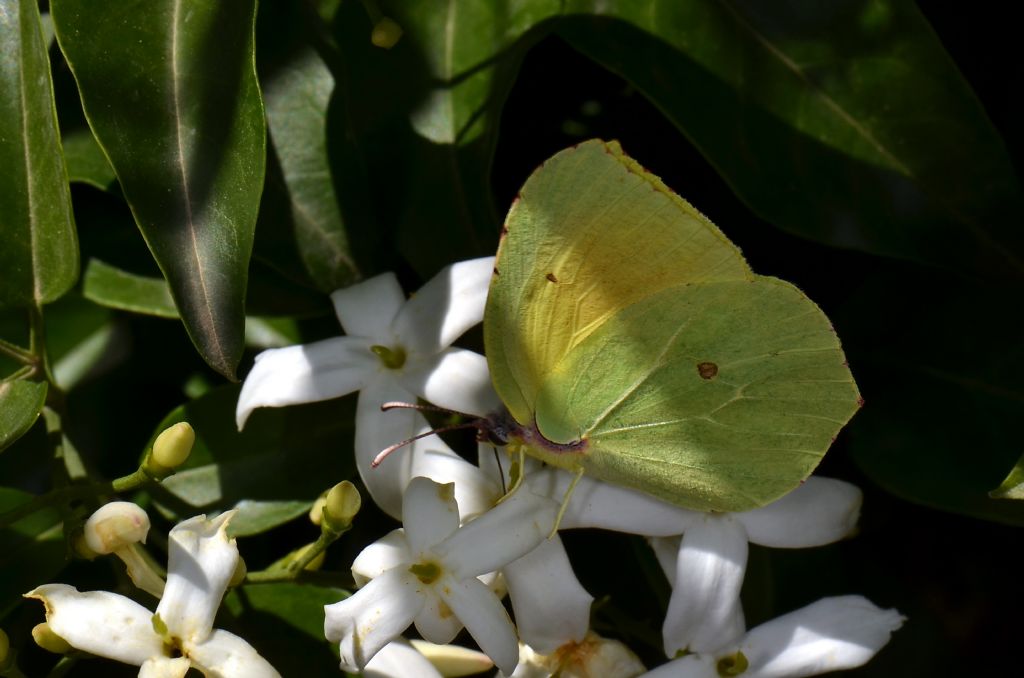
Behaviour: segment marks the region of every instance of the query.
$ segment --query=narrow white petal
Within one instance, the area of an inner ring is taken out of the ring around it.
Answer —
[[[440,645],[449,644],[463,628],[463,624],[450,607],[439,596],[435,590],[443,586],[449,587],[453,585],[453,581],[448,577],[430,587],[431,591],[424,596],[424,606],[414,620],[415,627],[422,637],[431,642]]]
[[[679,550],[682,538],[680,535],[675,537],[652,537],[647,539],[662,570],[671,586],[675,586],[676,566]]]
[[[236,424],[241,430],[253,410],[260,407],[278,407],[320,401],[342,396],[360,389],[381,367],[379,359],[370,350],[370,344],[365,339],[350,337],[336,337],[309,344],[267,350],[257,355],[255,364],[244,381],[236,407]]]
[[[397,313],[405,302],[405,295],[394,273],[388,272],[332,293],[331,298],[337,316],[346,334],[350,336],[371,338],[378,342],[391,339],[389,329]]]
[[[227,631],[215,629],[209,637],[201,643],[192,645],[186,648],[195,665],[202,670],[207,678],[234,678],[243,676],[247,678],[280,678],[280,674],[245,640]]]
[[[433,666],[445,676],[453,677],[475,675],[487,671],[493,667],[493,661],[485,654],[479,651],[456,645],[448,644],[440,645],[413,638],[410,642],[415,649],[430,661]]]
[[[819,546],[837,541],[850,534],[855,527],[858,519],[862,500],[862,493],[855,485],[839,480],[812,476],[796,489],[777,501],[764,507],[736,515],[746,528],[751,542],[770,547],[795,548]]]
[[[501,402],[493,388],[485,357],[475,352],[459,348],[448,348],[439,353],[428,356],[407,367],[401,378],[402,384],[410,390],[437,406],[473,415],[484,416],[498,410],[501,406]]]
[[[560,538],[556,535],[553,539],[542,541],[536,548],[503,568],[520,638],[540,654],[550,654],[566,643],[583,641],[589,627],[590,609],[593,598],[581,585],[575,575]]]
[[[693,524],[683,537],[677,561],[673,589],[663,627],[664,648],[667,656],[672,657],[682,650],[694,652],[713,652],[738,640],[745,630],[739,596],[746,566],[748,546],[744,529],[728,515],[708,516],[703,521]]]
[[[518,644],[514,627],[501,603],[491,590],[474,578],[453,583],[439,591],[444,600],[463,624],[484,653],[490,657],[498,668],[509,675],[514,670],[519,658]]]
[[[238,562],[238,551],[234,540],[227,537],[226,528],[235,511],[228,511],[209,521],[204,514],[187,520],[173,527],[168,536],[169,548],[168,576],[164,594],[156,610],[172,636],[187,644],[201,643],[210,633],[215,615]]]
[[[189,659],[185,657],[178,657],[173,659],[166,657],[156,657],[147,660],[143,663],[138,674],[139,678],[184,678],[191,666]]]
[[[527,487],[521,486],[518,491],[493,508],[462,527],[446,540],[434,548],[434,552],[444,557],[446,565],[453,570],[457,579],[472,577],[496,570],[525,555],[543,541],[551,531],[559,506],[549,499],[532,494]]]
[[[493,256],[456,263],[442,270],[413,295],[399,311],[392,325],[393,332],[410,351],[423,355],[435,353],[450,345],[469,328],[481,322],[488,289],[493,270]]]
[[[152,629],[152,612],[126,597],[104,591],[80,592],[72,586],[60,584],[48,584],[36,588],[24,596],[41,600],[45,604],[47,622],[52,631],[76,648],[95,655],[138,666],[150,658],[163,656],[162,640]]]
[[[823,599],[752,629],[743,640],[739,649],[745,654],[750,666],[744,678],[797,678],[857,667],[867,662],[889,641],[892,633],[902,625],[904,618],[895,610],[882,610],[862,596],[851,595]]]
[[[403,508],[403,525],[410,549],[414,558],[420,553],[431,548],[445,539],[459,528],[459,518],[458,505],[455,499],[453,484],[440,484],[423,477],[416,477],[411,480],[406,490]]]
[[[693,522],[703,514],[673,506],[640,492],[600,481],[584,475],[573,491],[569,506],[560,524],[560,529],[581,528],[585,527],[605,529],[648,536],[669,536],[681,534]],[[534,492],[548,496],[561,503],[575,475],[565,471],[548,467],[527,477],[526,481]]]
[[[716,669],[716,665],[713,657],[706,655],[689,655],[669,662],[641,675],[640,678],[720,678]],[[745,678],[747,674],[742,674]]]
[[[403,529],[398,528],[363,549],[353,562],[351,569],[357,586],[362,587],[370,580],[397,566],[409,564],[411,555]]]
[[[339,643],[342,670],[358,673],[378,651],[401,634],[412,622],[424,604],[424,597],[419,592],[420,582],[404,568],[396,568],[379,576],[348,598],[337,603],[325,606],[324,636],[330,641]]]
[[[428,659],[414,648],[409,642],[403,639],[391,642],[379,651],[367,664],[362,674],[363,678],[442,678],[442,676]]]
[[[359,395],[356,416],[355,447],[357,468],[372,498],[379,507],[393,517],[400,519],[402,514],[402,495],[412,477],[425,476],[442,483],[455,482],[456,501],[467,509],[481,510],[480,502],[485,500],[479,495],[492,485],[478,470],[455,453],[436,435],[428,436],[394,451],[375,469],[369,465],[381,450],[431,429],[421,413],[407,409],[394,409],[387,412],[380,412],[380,404],[390,401],[415,402],[416,397],[390,379],[381,378],[368,384]]]

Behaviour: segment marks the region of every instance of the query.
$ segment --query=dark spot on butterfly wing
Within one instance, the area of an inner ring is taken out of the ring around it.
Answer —
[[[558,280],[554,273],[547,273],[545,277],[549,281],[553,283],[557,283],[559,281]]]
[[[706,361],[697,364],[697,369],[698,373],[702,379],[709,380],[715,377],[718,373],[718,366],[714,362]]]

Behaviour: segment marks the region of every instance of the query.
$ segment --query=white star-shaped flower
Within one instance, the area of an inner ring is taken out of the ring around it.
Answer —
[[[73,647],[89,653],[140,667],[140,677],[182,678],[192,666],[211,678],[233,678],[239,676],[258,678],[278,678],[278,672],[243,639],[229,632],[212,627],[215,615],[238,561],[238,552],[234,540],[227,537],[226,526],[233,513],[228,512],[210,521],[200,515],[176,525],[169,534],[169,562],[167,582],[155,614],[129,598],[106,591],[81,592],[71,586],[60,584],[43,585],[24,595],[43,601],[45,606],[47,622],[51,630]]]
[[[453,488],[419,476],[409,483],[403,503],[403,529],[396,530],[363,551],[352,565],[358,583],[370,580],[350,598],[325,607],[325,636],[340,645],[341,667],[347,671],[358,671],[412,623],[427,641],[448,644],[464,626],[497,667],[510,674],[518,662],[518,645],[515,630],[498,597],[476,577],[499,569],[534,549],[549,534],[558,508],[554,501],[531,494],[523,489],[461,528]]]
[[[891,634],[901,626],[904,620],[896,610],[883,610],[861,596],[851,595],[824,599],[760,625],[727,644],[712,650],[696,652],[667,663],[645,674],[643,678],[719,678],[723,676],[740,676],[744,678],[800,678],[861,666],[869,660],[889,641]]]
[[[257,356],[256,363],[243,384],[236,410],[236,421],[240,429],[255,408],[283,406],[325,400],[359,391],[356,418],[355,452],[358,469],[374,501],[393,516],[401,515],[401,497],[410,479],[419,475],[425,457],[430,457],[431,476],[447,483],[461,477],[444,477],[442,466],[454,464],[453,475],[464,469],[455,462],[460,459],[435,436],[424,438],[385,459],[378,470],[369,468],[374,456],[389,446],[430,429],[423,416],[412,410],[379,411],[382,404],[391,401],[415,402],[418,396],[444,408],[481,415],[496,409],[499,402],[492,389],[484,356],[450,345],[469,328],[481,321],[493,264],[493,256],[457,263],[444,269],[407,301],[393,273],[384,274],[333,293],[331,299],[346,335],[309,344],[265,351]],[[388,466],[401,467],[401,473],[380,473]]]

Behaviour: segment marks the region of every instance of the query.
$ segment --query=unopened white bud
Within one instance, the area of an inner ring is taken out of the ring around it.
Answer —
[[[150,521],[145,511],[134,503],[118,501],[106,504],[93,513],[85,523],[83,536],[89,549],[98,554],[110,554],[139,542],[145,543],[150,526]]]

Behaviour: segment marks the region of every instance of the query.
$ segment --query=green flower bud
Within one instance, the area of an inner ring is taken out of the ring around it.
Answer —
[[[154,442],[151,455],[152,460],[160,466],[166,469],[172,469],[176,468],[185,462],[189,456],[195,441],[195,432],[188,422],[179,422],[161,432]]]
[[[351,525],[353,519],[360,509],[361,505],[361,498],[356,486],[346,480],[337,484],[328,492],[322,512],[322,527],[338,533],[346,531]]]
[[[229,582],[228,586],[232,588],[241,585],[247,575],[247,566],[243,558],[239,555],[235,569]]]
[[[72,646],[65,640],[61,637],[54,633],[47,623],[43,622],[35,626],[32,630],[32,637],[38,646],[50,652],[58,654],[66,654],[72,650]]]
[[[395,45],[403,35],[403,30],[395,21],[388,17],[382,17],[375,25],[372,30],[371,39],[372,44],[385,49],[389,49]]]

